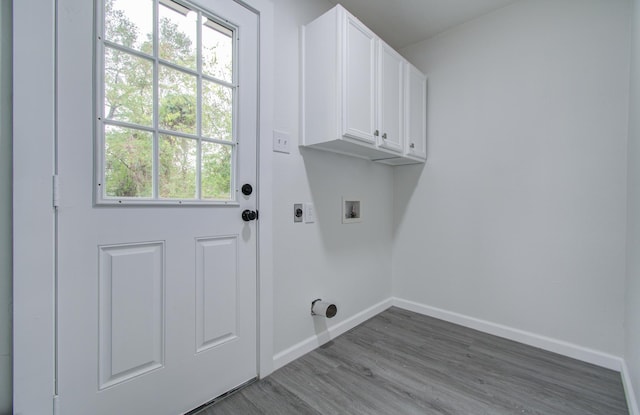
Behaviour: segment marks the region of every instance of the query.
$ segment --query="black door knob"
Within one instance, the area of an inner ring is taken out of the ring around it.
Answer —
[[[247,222],[255,220],[258,218],[258,213],[255,211],[249,210],[247,209],[243,211],[241,216],[242,216],[243,221]]]

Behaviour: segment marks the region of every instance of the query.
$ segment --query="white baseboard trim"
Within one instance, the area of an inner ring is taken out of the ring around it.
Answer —
[[[399,308],[440,319],[446,321],[528,345],[603,367],[621,372],[622,358],[574,344],[506,326],[468,316],[411,301],[393,297],[393,305]]]
[[[640,415],[640,412],[633,387],[628,367],[623,359],[621,363],[621,372],[622,380],[624,388],[628,407],[630,415]]]
[[[392,306],[392,299],[390,298],[364,310],[357,314],[335,325],[330,327],[324,332],[312,336],[283,351],[276,354],[273,359],[273,367],[274,371],[299,358],[331,340],[348,331],[369,319],[384,311]]]

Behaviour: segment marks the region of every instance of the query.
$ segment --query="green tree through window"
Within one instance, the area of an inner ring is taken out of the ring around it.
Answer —
[[[167,199],[227,201],[232,199],[233,167],[235,144],[233,129],[234,110],[233,57],[233,31],[221,25],[211,17],[172,0],[104,0],[104,37],[101,41],[103,62],[102,155],[102,197],[108,200],[122,198],[161,200]],[[154,6],[158,9],[156,25],[152,20]]]

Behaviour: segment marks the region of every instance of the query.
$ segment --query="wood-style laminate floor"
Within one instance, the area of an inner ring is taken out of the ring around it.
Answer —
[[[282,368],[271,375],[203,410],[197,415],[247,415],[258,414],[281,415],[355,414],[368,415],[438,414],[493,415],[509,414],[580,415],[605,415],[628,414],[620,373],[425,316],[395,308],[391,308],[316,350]]]

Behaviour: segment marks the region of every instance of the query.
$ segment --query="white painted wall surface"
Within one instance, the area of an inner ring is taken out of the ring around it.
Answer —
[[[625,328],[625,358],[635,391],[636,401],[640,400],[640,0],[633,0],[632,29],[632,52],[629,123],[628,162],[628,189],[627,264],[626,311]]]
[[[390,297],[391,293],[392,191],[393,170],[389,167],[354,158],[313,150],[299,150],[297,146],[300,131],[299,118],[299,70],[300,26],[311,21],[333,6],[325,0],[274,0],[275,38],[274,129],[290,132],[292,140],[291,154],[273,153],[274,208],[274,354],[279,353],[326,330],[327,326],[331,327]],[[362,197],[363,223],[343,225],[341,221],[341,196]],[[311,301],[316,298],[331,299],[338,305],[338,315],[330,320],[313,319],[310,315]],[[293,203],[314,202],[318,220],[314,224],[293,223]]]
[[[0,8],[0,414],[9,414],[12,410],[12,244],[12,108],[12,26],[11,22],[12,6],[12,1],[0,1]]]
[[[625,277],[626,149],[629,64],[629,2],[624,0],[524,0],[451,30],[435,38],[403,49],[403,54],[429,76],[429,159],[423,171],[420,167],[398,167],[394,173],[395,235],[393,262],[394,296],[619,356],[623,354],[623,329]]]

